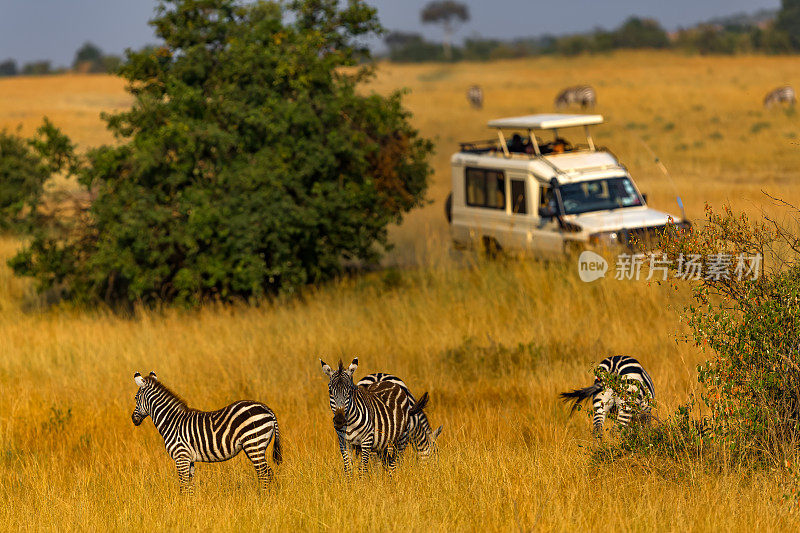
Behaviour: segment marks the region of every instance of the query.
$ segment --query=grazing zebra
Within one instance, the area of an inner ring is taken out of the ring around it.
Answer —
[[[559,93],[555,100],[555,107],[561,108],[573,105],[580,105],[582,109],[590,108],[594,108],[597,102],[596,93],[592,87],[587,85],[580,85],[566,88]]]
[[[473,108],[478,109],[482,109],[483,103],[483,92],[480,86],[476,85],[472,85],[467,91],[466,95],[468,101]]]
[[[409,398],[411,405],[419,404],[420,406],[415,414],[410,417],[410,421],[409,438],[414,449],[418,453],[421,458],[426,459],[435,455],[437,450],[436,441],[444,426],[440,425],[435,431],[432,431],[427,417],[423,410],[427,403],[428,397],[426,392],[417,402],[405,383],[399,378],[393,375],[385,373],[374,373],[366,376],[358,381],[357,386],[362,387],[367,387],[375,383],[384,381],[394,383],[401,387]]]
[[[329,398],[331,411],[334,413],[333,424],[338,437],[340,450],[344,463],[345,472],[350,475],[351,467],[348,446],[354,449],[361,457],[360,470],[362,474],[366,472],[369,458],[373,450],[384,457],[384,465],[391,473],[395,468],[398,460],[408,442],[410,418],[425,406],[418,402],[412,409],[409,398],[404,389],[395,383],[383,381],[364,387],[358,387],[354,384],[352,376],[358,365],[358,359],[354,358],[350,366],[345,369],[340,359],[337,371],[320,359],[323,371],[329,378]]]
[[[768,108],[776,104],[786,103],[792,107],[796,102],[796,95],[794,89],[790,86],[784,86],[774,89],[765,95],[763,105]]]
[[[594,384],[588,387],[567,392],[561,393],[560,396],[565,402],[574,401],[570,414],[574,412],[582,401],[591,396],[593,400],[594,415],[593,420],[593,429],[596,436],[601,436],[604,421],[606,416],[614,407],[617,411],[617,422],[622,426],[627,425],[631,418],[632,411],[623,398],[619,397],[608,383],[604,383],[601,378],[604,373],[610,377],[617,375],[622,381],[623,385],[630,394],[635,396],[634,400],[643,415],[649,416],[651,407],[650,403],[655,397],[653,382],[648,374],[637,360],[631,357],[617,355],[607,358],[600,362]]]
[[[237,401],[217,411],[205,412],[189,408],[183,400],[158,381],[154,372],[144,379],[138,371],[133,377],[139,388],[136,394],[136,407],[132,414],[132,422],[138,427],[149,414],[163,438],[167,452],[176,463],[182,492],[192,492],[191,480],[194,474],[194,461],[215,462],[231,459],[243,449],[255,468],[261,488],[266,489],[273,475],[266,457],[267,449],[274,435],[273,460],[279,465],[282,459],[280,436],[276,417],[267,405],[253,401]]]

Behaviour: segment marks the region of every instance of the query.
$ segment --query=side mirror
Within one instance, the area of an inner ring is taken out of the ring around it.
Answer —
[[[538,214],[540,218],[551,218],[557,215],[557,210],[555,206],[549,205],[547,206],[540,206],[538,209]]]
[[[648,200],[648,195],[646,193],[642,193],[641,195],[643,200],[643,203],[646,204],[647,204]]]

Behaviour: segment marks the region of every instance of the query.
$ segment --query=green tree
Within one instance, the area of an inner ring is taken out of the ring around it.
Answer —
[[[623,23],[621,27],[614,32],[615,36],[616,46],[623,48],[665,48],[669,46],[669,40],[666,33],[656,20],[650,19],[642,19],[635,17],[631,17]]]
[[[121,63],[121,58],[113,55],[105,55],[99,47],[90,42],[86,42],[77,51],[73,61],[72,68],[79,71],[96,73],[105,72],[115,72],[119,67]]]
[[[18,74],[18,69],[16,61],[12,59],[8,59],[0,62],[0,77],[10,76],[14,76]]]
[[[90,150],[77,173],[79,183],[95,197],[82,225],[57,239],[41,231],[11,263],[17,273],[36,277],[43,289],[57,283],[66,287],[66,295],[78,300],[121,302],[176,301],[192,305],[208,299],[247,299],[275,292],[291,292],[302,284],[319,282],[339,273],[345,260],[375,261],[387,242],[387,225],[423,202],[430,169],[426,160],[433,147],[410,126],[398,92],[385,97],[360,90],[371,75],[368,50],[357,43],[380,29],[374,9],[357,0],[340,7],[337,0],[300,0],[289,3],[261,1],[242,3],[232,0],[161,0],[152,24],[162,45],[129,54],[120,71],[135,101],[129,110],[104,117],[120,143]]]
[[[76,52],[75,58],[73,62],[73,69],[83,63],[98,63],[103,59],[103,54],[102,50],[91,42],[85,42]]]
[[[37,131],[35,136],[29,140],[24,139],[5,130],[0,131],[0,229],[22,231],[31,229],[30,224],[35,221],[39,227],[43,226],[41,216],[42,197],[45,183],[54,173],[62,171],[70,165],[74,157],[74,148],[70,141],[46,119],[44,123]]]
[[[782,0],[782,5],[775,22],[775,29],[783,33],[788,37],[793,48],[796,50],[800,49],[800,0]]]
[[[421,20],[423,24],[441,24],[445,33],[444,48],[445,59],[450,60],[452,57],[452,39],[458,24],[463,23],[469,20],[470,16],[468,7],[462,3],[451,0],[436,0],[427,4],[420,13]]]
[[[41,60],[27,63],[22,66],[21,73],[24,75],[44,75],[52,73],[51,62],[48,60]]]

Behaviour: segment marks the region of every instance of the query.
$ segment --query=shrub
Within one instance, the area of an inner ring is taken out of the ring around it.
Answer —
[[[648,450],[675,455],[697,455],[698,446],[714,442],[714,451],[710,456],[745,465],[783,465],[787,458],[795,455],[800,439],[800,280],[800,236],[795,218],[789,226],[770,219],[756,221],[725,208],[721,214],[707,208],[707,224],[688,233],[668,228],[661,246],[674,265],[681,265],[682,258],[703,257],[707,266],[714,257],[747,258],[747,263],[732,258],[728,277],[704,275],[693,282],[693,301],[686,314],[691,333],[688,339],[711,356],[698,369],[702,403],[710,416],[702,421],[690,416],[694,402],[690,402],[674,415],[648,432],[628,436],[617,450],[639,451]]]
[[[233,0],[162,0],[152,23],[163,44],[129,54],[120,71],[135,102],[129,110],[104,117],[120,144],[90,149],[77,173],[79,184],[95,198],[75,230],[58,238],[40,231],[12,262],[16,273],[36,277],[41,288],[62,284],[67,298],[114,303],[176,301],[190,306],[211,298],[223,301],[256,298],[269,293],[294,291],[300,285],[326,280],[341,271],[344,260],[375,261],[387,242],[387,225],[422,203],[430,170],[426,160],[433,147],[410,126],[398,92],[385,97],[356,90],[371,74],[368,50],[355,43],[361,37],[380,30],[374,9],[357,0],[340,9],[334,0],[304,0],[284,4],[263,1],[243,4]]]

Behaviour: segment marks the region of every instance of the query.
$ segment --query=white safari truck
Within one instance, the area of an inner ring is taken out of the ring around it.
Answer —
[[[460,151],[452,155],[452,193],[446,203],[446,213],[456,247],[479,243],[489,249],[530,251],[538,255],[557,255],[575,249],[631,244],[646,241],[671,222],[688,228],[689,221],[648,207],[645,196],[638,189],[626,168],[609,151],[595,147],[589,127],[603,122],[602,115],[538,114],[492,120],[487,125],[497,130],[497,139],[461,143]],[[581,144],[572,144],[560,135],[569,127],[581,134]]]

